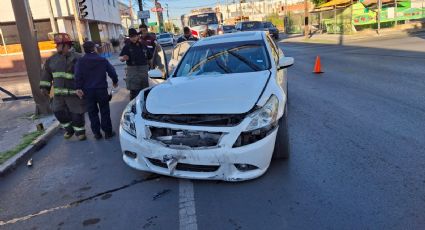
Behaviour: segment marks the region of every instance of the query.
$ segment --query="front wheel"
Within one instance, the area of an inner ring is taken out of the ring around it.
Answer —
[[[288,126],[287,122],[288,118],[288,114],[287,103],[285,106],[285,112],[281,119],[279,121],[278,125],[279,125],[276,138],[274,151],[273,154],[272,158],[275,159],[288,159],[290,154],[289,134],[288,130]]]

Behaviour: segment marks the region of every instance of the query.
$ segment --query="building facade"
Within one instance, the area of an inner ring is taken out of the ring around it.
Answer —
[[[83,36],[98,43],[107,42],[113,38],[118,38],[123,32],[121,21],[121,17],[119,9],[119,4],[117,0],[86,0],[83,4],[88,7],[84,11],[88,13],[85,18],[81,20],[81,27],[83,31]],[[76,24],[74,18],[73,0],[27,0],[30,8],[39,41],[43,41],[48,40],[48,33],[53,31],[49,17],[50,16],[48,4],[50,3],[53,10],[55,21],[58,27],[58,32],[68,33],[77,41],[77,33]],[[12,6],[11,0],[0,0],[0,28],[5,40],[5,44],[14,44],[19,43],[19,38]]]
[[[268,15],[273,15],[284,16],[286,12],[285,11],[285,7],[288,8],[294,5],[303,5],[305,0],[259,0],[257,1],[246,1],[242,3],[221,4],[217,5],[217,11],[222,12],[224,21],[227,22],[233,22],[235,18],[245,17],[249,17],[249,20],[254,20],[261,21],[265,20]]]

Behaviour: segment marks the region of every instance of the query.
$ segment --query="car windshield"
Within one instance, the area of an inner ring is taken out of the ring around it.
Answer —
[[[263,40],[258,40],[260,41],[236,42],[199,46],[190,48],[181,62],[177,71],[176,72],[175,77],[215,74],[221,74],[240,73],[262,71],[270,68],[270,63]]]
[[[256,29],[260,30],[264,28],[262,23],[260,22],[245,22],[247,23],[242,23],[242,30],[258,30]]]
[[[225,31],[231,30],[235,28],[234,26],[223,26],[223,30],[227,30]]]
[[[215,13],[204,13],[206,14],[193,15],[189,17],[189,26],[194,27],[194,26],[205,25],[214,24],[218,24],[218,22],[217,17]]]
[[[165,38],[169,38],[172,36],[169,34],[160,34],[158,38],[160,39]]]

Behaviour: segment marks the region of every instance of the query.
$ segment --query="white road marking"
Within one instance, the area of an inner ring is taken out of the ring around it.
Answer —
[[[195,207],[195,202],[194,195],[193,184],[190,180],[186,180],[180,179],[179,182],[179,214],[180,230],[196,230],[198,229],[197,224],[196,212]]]
[[[48,213],[62,209],[66,209],[71,207],[72,206],[68,204],[68,205],[61,206],[49,209],[43,210],[37,213],[28,215],[23,217],[15,218],[11,220],[5,221],[1,221],[0,219],[0,226],[6,225],[9,224],[14,224],[18,222],[27,220],[41,215],[48,214]]]

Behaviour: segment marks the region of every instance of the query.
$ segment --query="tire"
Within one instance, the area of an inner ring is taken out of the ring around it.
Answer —
[[[290,152],[289,136],[287,120],[288,120],[288,114],[287,103],[285,106],[285,112],[281,119],[280,119],[278,123],[279,125],[276,138],[274,151],[273,154],[272,159],[282,159],[284,160],[289,158]]]

